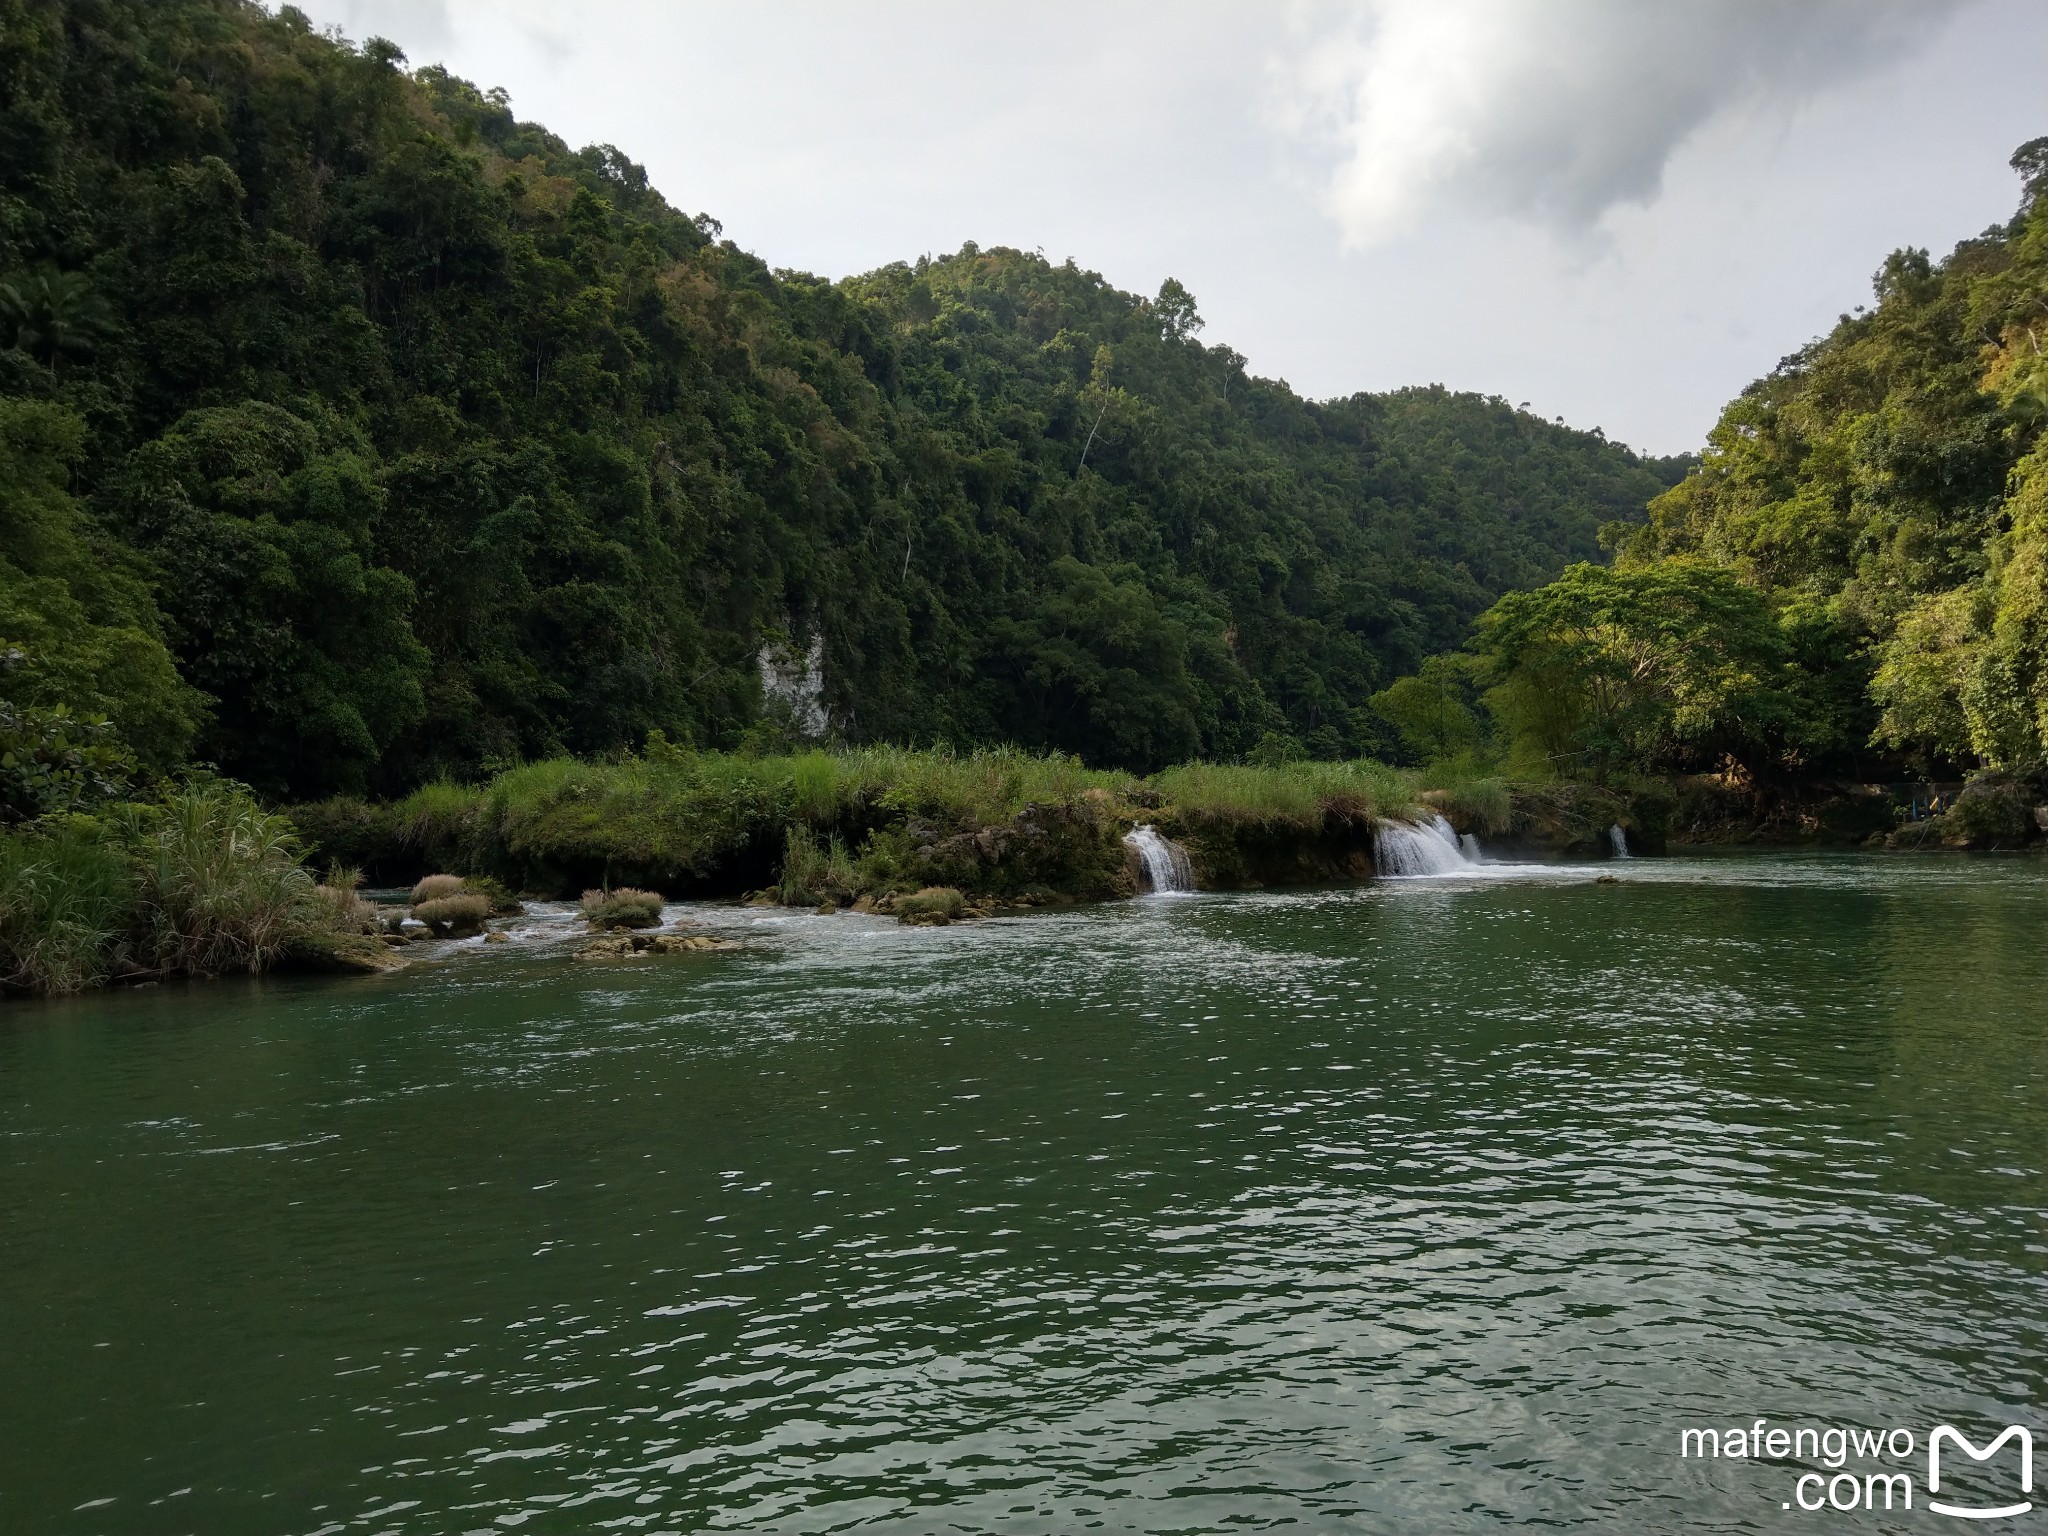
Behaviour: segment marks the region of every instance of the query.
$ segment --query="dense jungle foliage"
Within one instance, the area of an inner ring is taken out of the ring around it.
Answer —
[[[0,0],[0,719],[8,816],[64,811],[199,761],[274,796],[403,790],[556,755],[638,747],[652,730],[696,748],[772,748],[807,711],[764,712],[762,655],[822,660],[822,723],[842,742],[1013,743],[1139,771],[1194,757],[1353,757],[1394,740],[1371,695],[1462,639],[1489,603],[1596,556],[1599,526],[1633,516],[1685,468],[1440,388],[1312,403],[1200,340],[1194,299],[1170,279],[1150,300],[1029,253],[974,248],[836,283],[773,269],[669,205],[616,149],[571,149],[487,93],[374,41],[360,49],[244,0]]]
[[[2048,139],[2035,139],[2012,156],[2026,188],[2019,214],[1933,263],[1924,250],[1896,251],[1875,276],[1876,300],[1750,387],[1724,411],[1698,468],[1651,504],[1649,523],[1609,529],[1614,566],[1576,565],[1552,585],[1507,595],[1480,621],[1471,653],[1438,658],[1380,698],[1413,754],[1452,755],[1484,737],[1489,705],[1514,770],[1603,776],[1617,766],[1654,772],[1727,767],[1754,781],[1818,774],[1947,776],[1973,767],[2038,775],[2048,760],[2048,218]]]

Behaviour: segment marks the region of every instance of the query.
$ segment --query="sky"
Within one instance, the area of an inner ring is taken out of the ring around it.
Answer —
[[[953,0],[298,0],[313,19],[510,93],[514,110],[577,145],[609,142],[643,165],[672,205],[718,218],[727,236],[773,265],[837,277],[974,243],[1042,250],[1146,295],[1171,275],[1196,294],[1209,341],[1315,398],[1429,383],[1485,392],[1658,454],[1696,450],[1729,397],[1870,297],[1870,277],[1890,250],[1912,244],[1940,253],[2014,213],[2020,189],[2009,154],[2048,127],[2048,7],[2037,0],[1192,0],[1064,0],[971,4]]]

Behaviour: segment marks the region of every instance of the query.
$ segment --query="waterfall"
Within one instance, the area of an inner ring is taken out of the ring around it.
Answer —
[[[1139,825],[1124,836],[1123,841],[1136,857],[1146,889],[1153,894],[1173,894],[1192,893],[1195,889],[1191,864],[1184,850],[1159,834],[1149,825]]]
[[[1420,876],[1454,874],[1474,869],[1480,862],[1478,839],[1468,833],[1462,840],[1445,818],[1436,814],[1423,822],[1381,821],[1377,827],[1375,839],[1376,861],[1380,874],[1392,876]]]
[[[1618,824],[1612,824],[1609,830],[1609,840],[1612,856],[1617,859],[1630,859],[1632,855],[1629,849],[1625,830]]]

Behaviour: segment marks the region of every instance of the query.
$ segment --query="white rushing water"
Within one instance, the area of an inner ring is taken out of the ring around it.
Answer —
[[[1184,850],[1159,834],[1149,825],[1139,825],[1124,836],[1123,841],[1137,857],[1147,891],[1154,894],[1192,893],[1195,889],[1191,864]]]
[[[1374,838],[1378,873],[1387,876],[1427,876],[1463,873],[1474,869],[1481,863],[1478,839],[1469,833],[1462,840],[1445,818],[1437,814],[1422,822],[1380,821]]]
[[[1609,830],[1609,839],[1612,856],[1617,859],[1628,859],[1632,857],[1624,829],[1618,824],[1612,824]]]

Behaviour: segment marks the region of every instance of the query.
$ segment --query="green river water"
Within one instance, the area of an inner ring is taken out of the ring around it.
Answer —
[[[1401,881],[1343,890],[1155,899],[943,929],[723,907],[692,913],[750,943],[738,953],[593,965],[543,937],[452,954],[389,979],[222,983],[9,1007],[0,1018],[0,1532],[284,1535],[482,1531],[1463,1532],[1531,1525],[1642,1532],[1961,1528],[1924,1510],[1927,1430],[2031,1426],[2043,1464],[2031,1516],[1986,1528],[2048,1530],[2048,866],[2038,859],[1792,855],[1641,860],[1606,867]],[[1769,1424],[1909,1429],[1914,1513],[1785,1509],[1817,1461],[1680,1458],[1681,1428]],[[1998,1461],[1944,1472],[1943,1489],[1995,1500],[2015,1479]]]

